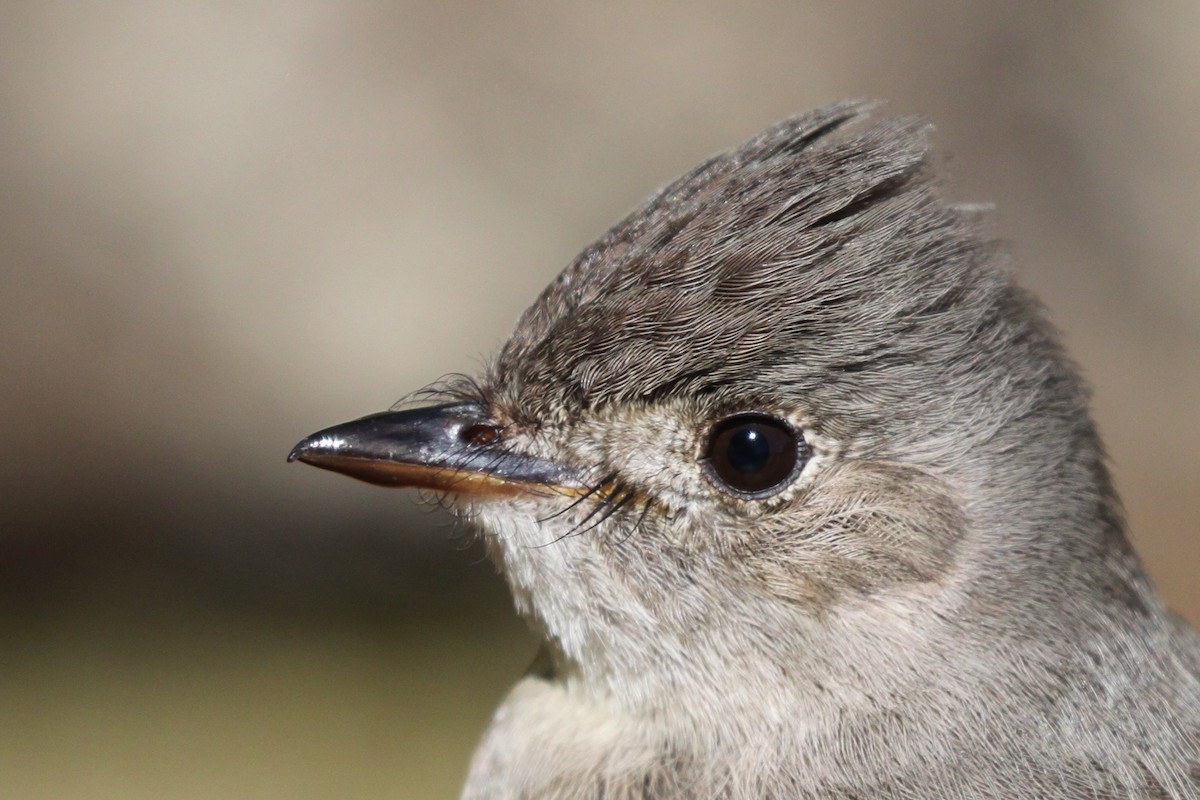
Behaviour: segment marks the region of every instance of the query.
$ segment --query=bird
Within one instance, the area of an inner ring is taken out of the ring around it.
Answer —
[[[1200,798],[1200,637],[1159,598],[1133,549],[1082,378],[1040,302],[1014,280],[1012,256],[989,230],[988,207],[949,200],[928,121],[880,114],[877,102],[840,101],[787,119],[663,187],[571,262],[520,317],[510,337],[476,377],[447,377],[413,402],[307,436],[288,456],[379,485],[433,489],[475,527],[539,642],[538,657],[499,706],[471,761],[462,798],[479,799],[788,798]]]

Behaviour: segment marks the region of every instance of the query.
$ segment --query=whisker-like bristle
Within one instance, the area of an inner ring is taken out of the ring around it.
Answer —
[[[627,532],[618,542],[618,546],[622,545],[630,539],[634,534],[640,530],[641,526],[653,505],[653,501],[647,497],[643,502],[642,510],[637,519]]]
[[[556,518],[573,510],[593,496],[607,487],[611,486],[617,478],[617,473],[613,472],[607,474],[597,482],[591,486],[574,501],[562,509],[547,516],[536,520],[540,523],[544,523]]]

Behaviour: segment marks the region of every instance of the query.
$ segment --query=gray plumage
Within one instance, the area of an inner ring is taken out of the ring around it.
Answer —
[[[787,120],[666,187],[578,257],[527,311],[482,380],[450,385],[447,395],[483,407],[511,450],[584,470],[593,491],[574,498],[551,492],[460,502],[461,513],[478,523],[522,613],[544,640],[540,661],[502,704],[472,763],[465,798],[1200,798],[1200,639],[1162,607],[1130,547],[1082,384],[1036,300],[1012,283],[1002,251],[982,233],[977,210],[944,201],[931,164],[927,124],[907,118],[865,123],[870,106],[850,101]],[[706,437],[715,421],[737,412],[770,413],[803,433],[808,460],[793,484],[760,500],[718,491],[702,468]]]
[[[847,130],[868,108],[846,102],[787,120],[665,188],[577,258],[525,313],[477,392],[510,437],[535,453],[582,463],[638,498],[592,528],[559,497],[467,506],[511,584],[520,610],[546,638],[546,668],[522,680],[501,708],[472,765],[466,798],[762,797],[965,798],[1200,797],[1200,643],[1163,609],[1129,548],[1084,389],[1037,302],[1013,284],[998,248],[981,234],[976,212],[946,203],[932,174],[926,124],[903,119]],[[705,483],[696,466],[700,432],[723,412],[767,409],[799,421],[816,454],[792,492],[760,502],[729,499]]]

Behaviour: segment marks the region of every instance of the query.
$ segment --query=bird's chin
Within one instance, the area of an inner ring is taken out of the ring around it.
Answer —
[[[486,549],[509,585],[517,611],[538,631],[556,640],[575,657],[583,658],[584,648],[571,648],[573,637],[582,631],[581,620],[586,620],[594,600],[588,595],[596,580],[597,558],[595,542],[587,536],[571,535],[574,523],[561,513],[564,502],[549,503],[538,497],[521,496],[505,499],[492,498],[485,501],[472,497],[460,510],[463,516],[479,528]]]

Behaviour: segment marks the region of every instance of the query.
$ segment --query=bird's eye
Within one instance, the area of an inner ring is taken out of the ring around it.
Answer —
[[[802,456],[807,456],[807,448],[802,436],[781,420],[765,414],[745,413],[731,416],[720,421],[711,429],[706,451],[701,460],[711,481],[721,490],[741,497],[753,499],[765,497],[775,493],[791,483],[803,465]]]

